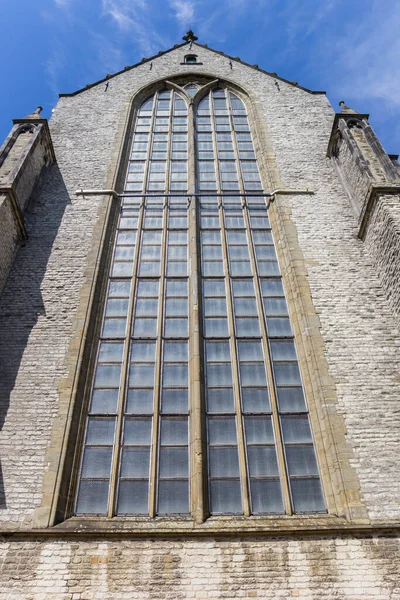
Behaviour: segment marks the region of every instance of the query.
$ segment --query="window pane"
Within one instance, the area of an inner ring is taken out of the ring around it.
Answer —
[[[82,477],[87,478],[109,478],[110,476],[112,452],[112,448],[86,447],[84,454],[82,470]]]
[[[289,475],[291,476],[314,475],[318,475],[318,470],[314,450],[312,446],[299,446],[290,446],[286,448],[286,453]]]
[[[181,481],[160,480],[158,494],[158,514],[187,514],[189,511],[189,484],[187,480]]]
[[[242,388],[242,401],[243,411],[246,413],[271,412],[268,391],[266,388],[260,389]]]
[[[123,443],[126,445],[151,445],[152,422],[152,418],[126,418],[125,422]]]
[[[291,482],[291,488],[294,507],[294,511],[297,513],[304,512],[326,512],[320,481],[317,479],[301,479],[297,480],[293,479]]]
[[[232,477],[239,477],[239,467],[238,452],[237,448],[228,447],[228,448],[220,447],[222,448],[212,447],[209,450],[210,474],[211,477],[219,477],[223,478]]]
[[[149,486],[148,481],[121,481],[119,487],[117,510],[117,515],[132,514],[148,514],[148,492]]]
[[[124,448],[122,452],[122,462],[121,466],[120,477],[124,478],[141,479],[148,479],[150,466],[150,448]]]
[[[115,419],[103,418],[93,418],[93,417],[89,419],[86,438],[86,445],[112,445],[114,440],[115,423]]]
[[[230,444],[237,445],[236,422],[235,417],[218,418],[220,417],[210,417],[208,420],[208,425],[209,443],[213,445],[225,445]]]
[[[76,510],[76,514],[98,514],[103,515],[107,513],[107,512],[109,481],[81,481],[79,488],[78,498]]]
[[[274,446],[249,446],[247,450],[248,454],[248,460],[250,477],[270,477],[279,476],[279,472],[275,448]]]
[[[284,511],[281,489],[279,480],[258,480],[252,479],[250,484],[252,512],[256,514],[275,513],[283,513]]]
[[[212,480],[210,483],[210,512],[213,514],[242,514],[242,505],[241,496],[240,481],[236,480]]]
[[[159,474],[161,478],[182,478],[187,477],[189,473],[189,467],[188,463],[189,456],[187,447],[181,448],[162,447],[160,450],[160,459]]]
[[[274,444],[274,436],[273,432],[272,423],[270,417],[245,417],[245,428],[246,438],[247,444],[263,444],[265,443],[270,444]]]
[[[163,417],[161,420],[161,445],[188,445],[188,418],[169,418]]]
[[[233,392],[233,388],[223,388],[219,389],[218,388],[214,389],[207,389],[207,408],[208,412],[213,413],[231,413],[235,411]]]

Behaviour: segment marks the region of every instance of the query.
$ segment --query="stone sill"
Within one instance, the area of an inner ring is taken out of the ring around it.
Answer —
[[[342,517],[323,515],[312,515],[272,517],[212,517],[200,525],[191,518],[158,517],[153,519],[130,517],[101,518],[97,517],[73,517],[62,523],[50,528],[0,530],[0,537],[38,537],[42,536],[60,539],[74,537],[222,537],[230,536],[241,537],[251,536],[276,537],[293,537],[339,535],[400,535],[400,520],[366,520],[348,521]]]

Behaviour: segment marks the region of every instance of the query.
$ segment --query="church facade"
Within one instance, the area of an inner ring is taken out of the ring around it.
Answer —
[[[342,103],[337,115],[325,96],[202,45],[190,31],[184,43],[71,94],[62,94],[49,123],[37,111],[16,121],[0,152],[0,599],[59,600],[203,598],[336,598],[393,600],[400,598],[399,356],[400,282],[400,169],[396,156],[386,154],[367,119]]]

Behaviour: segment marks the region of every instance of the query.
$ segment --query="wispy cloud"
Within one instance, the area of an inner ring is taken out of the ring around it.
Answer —
[[[152,54],[161,47],[164,47],[164,41],[161,36],[157,34],[151,20],[152,12],[146,0],[102,0],[102,12],[103,16],[110,17],[117,26],[121,32],[127,33],[132,32],[135,36],[135,40],[142,51],[146,54]]]
[[[191,0],[169,0],[169,6],[173,9],[175,18],[181,26],[185,27],[193,24],[194,20],[195,8],[195,2]]]

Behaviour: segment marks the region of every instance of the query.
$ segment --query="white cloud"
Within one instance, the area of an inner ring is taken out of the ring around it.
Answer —
[[[165,42],[162,36],[158,35],[151,21],[151,14],[150,6],[146,0],[102,0],[102,11],[104,16],[109,16],[123,33],[133,33],[135,37],[135,41],[138,45],[141,51],[147,55],[153,54],[162,47],[165,47]]]
[[[169,6],[173,9],[175,13],[175,17],[181,26],[186,26],[191,25],[194,19],[195,3],[191,0],[169,0]]]

